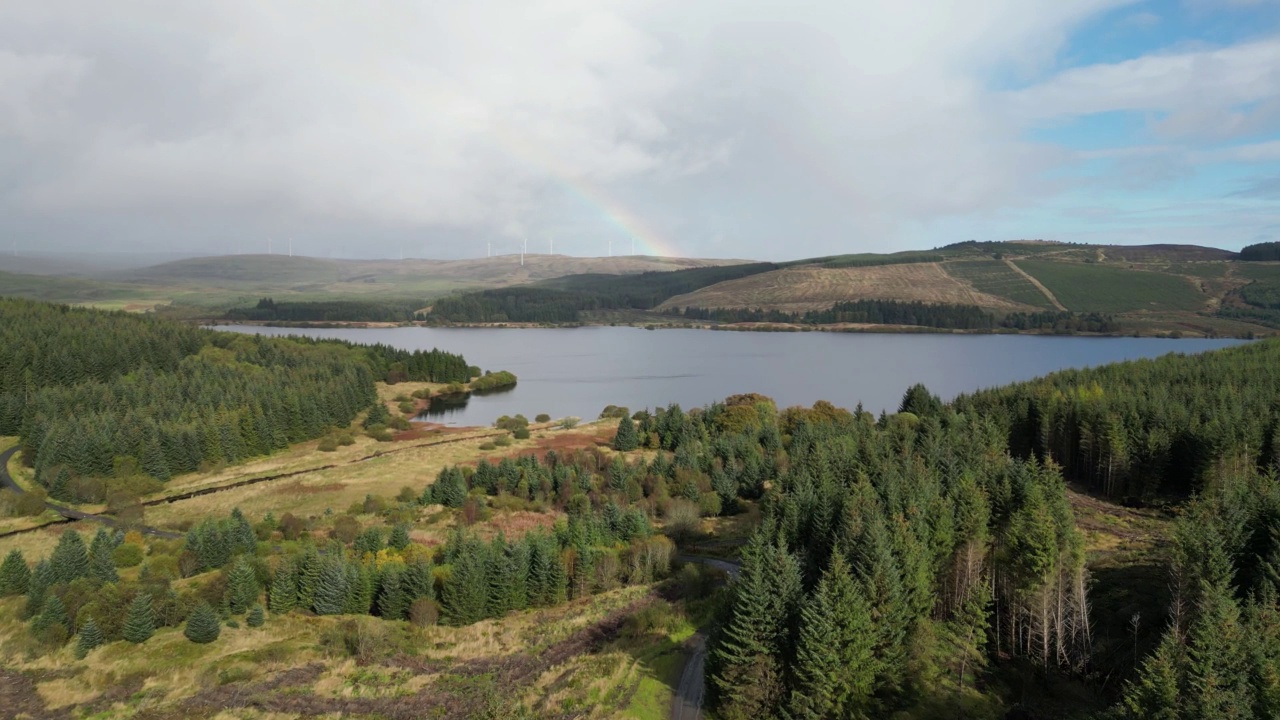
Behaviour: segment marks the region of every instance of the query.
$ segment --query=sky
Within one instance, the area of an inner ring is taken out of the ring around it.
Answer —
[[[520,250],[580,255],[641,254],[768,259],[929,248],[965,240],[1041,239],[1121,244],[1190,243],[1229,248],[1280,239],[1280,0],[898,0],[894,2],[757,0],[521,0],[314,2],[124,0],[109,6],[86,0],[0,1],[0,252],[150,252],[210,254],[292,250],[316,257],[474,257]]]

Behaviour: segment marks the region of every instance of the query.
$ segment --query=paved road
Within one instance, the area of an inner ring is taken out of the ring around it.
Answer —
[[[117,519],[107,516],[88,513],[46,501],[46,506],[68,520],[84,520],[98,522],[111,527],[123,527]],[[19,493],[26,491],[11,477],[7,469],[8,463],[11,458],[20,448],[14,447],[0,454],[0,487],[7,488]],[[180,538],[181,534],[150,527],[130,528],[137,529],[144,535],[165,538]]]
[[[702,706],[705,690],[706,636],[699,632],[690,639],[690,655],[682,671],[681,677],[674,696],[671,715],[674,720],[702,720]],[[725,572],[732,578],[736,578],[741,566],[734,562],[706,557],[686,555],[677,555],[676,562],[702,564]]]

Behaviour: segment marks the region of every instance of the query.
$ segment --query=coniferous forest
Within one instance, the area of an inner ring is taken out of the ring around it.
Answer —
[[[0,435],[20,435],[25,458],[36,467],[36,478],[58,499],[76,499],[80,478],[111,475],[120,462],[135,463],[145,474],[161,481],[207,464],[232,463],[319,436],[334,427],[344,427],[374,402],[374,380],[429,380],[437,382],[466,382],[469,371],[463,357],[438,351],[408,352],[384,346],[363,346],[338,342],[249,336],[217,332],[135,314],[111,313],[7,299],[0,301]]]
[[[703,519],[752,517],[736,577],[709,595],[706,672],[708,707],[719,718],[1001,717],[1029,694],[1057,691],[1098,699],[1082,717],[1148,719],[1280,717],[1280,369],[1280,342],[1270,340],[1197,356],[1179,355],[1068,372],[942,402],[922,386],[910,387],[893,415],[841,409],[826,403],[782,409],[760,395],[738,395],[703,408],[612,413],[619,427],[611,446],[451,465],[391,499],[371,496],[344,512],[302,517],[235,512],[192,525],[181,540],[155,541],[144,554],[141,537],[104,529],[89,540],[72,530],[34,567],[16,550],[0,566],[0,596],[25,596],[19,611],[43,649],[73,645],[79,657],[108,642],[146,643],[163,627],[179,627],[192,644],[217,643],[223,627],[258,626],[288,614],[365,615],[423,625],[463,626],[528,608],[550,608],[630,585],[660,583],[673,571],[678,545],[698,536]],[[276,418],[315,414],[327,424],[346,425],[372,403],[373,380],[395,374],[449,378],[468,371],[460,358],[346,344],[225,335],[136,316],[6,302],[4,368],[5,421],[33,454],[39,477],[98,472],[119,457],[173,473],[213,457],[232,460],[297,438],[317,436],[323,427],[275,425]],[[1134,504],[1159,504],[1177,517],[1155,573],[1156,596],[1136,598],[1149,612],[1118,617],[1102,612],[1149,576],[1091,578],[1073,499],[1085,492]],[[474,531],[475,520],[498,507],[534,508],[552,518],[546,525],[508,535]],[[446,539],[429,545],[411,539],[411,520],[428,511],[455,519]]]

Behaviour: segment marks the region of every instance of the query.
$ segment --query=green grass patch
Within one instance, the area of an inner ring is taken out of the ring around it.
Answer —
[[[1054,309],[1052,304],[1044,294],[1032,283],[1000,260],[974,260],[946,263],[942,265],[943,269],[954,278],[971,283],[977,290],[1018,303],[1046,309]]]
[[[1206,298],[1185,279],[1172,275],[1134,270],[1099,264],[1067,263],[1037,260],[1019,260],[1018,266],[1044,284],[1068,309],[1078,312],[1120,313],[1125,312],[1175,310],[1193,311],[1203,309]]]
[[[1260,280],[1264,281],[1271,280],[1280,281],[1280,263],[1270,263],[1238,262],[1233,264],[1233,269],[1236,275],[1251,280]]]

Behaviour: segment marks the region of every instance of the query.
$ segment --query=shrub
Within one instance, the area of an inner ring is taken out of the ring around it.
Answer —
[[[399,403],[410,402],[410,396],[403,393],[395,395],[394,400]]]
[[[478,449],[487,451],[496,449],[496,446],[494,442],[485,442],[480,445]]]
[[[354,444],[355,442],[354,438],[350,432],[342,432],[337,435],[336,440],[337,444],[341,446],[349,446]]]
[[[522,427],[513,431],[513,435],[514,439],[519,440],[524,440],[530,438],[530,430],[526,427]]]
[[[612,405],[607,405],[599,415],[599,419],[618,419],[630,416],[629,408]]]
[[[559,422],[559,427],[563,429],[572,429],[576,427],[579,422],[579,418],[575,417],[566,417]]]
[[[116,568],[125,568],[134,567],[138,565],[142,562],[144,553],[141,546],[131,543],[123,543],[112,551],[112,561]]]
[[[402,431],[406,431],[412,429],[412,425],[410,421],[403,417],[394,417],[389,421],[388,426],[392,429]]]
[[[367,428],[367,435],[371,438],[379,442],[389,442],[393,439],[391,434],[385,425],[377,424]]]
[[[504,447],[511,446],[512,441],[509,435],[504,435],[497,438],[493,441],[496,447]]]
[[[666,526],[667,534],[677,539],[683,539],[695,535],[700,529],[701,509],[698,504],[686,499],[680,498],[672,500],[666,511]]]
[[[255,628],[260,627],[264,624],[265,620],[263,608],[260,604],[255,604],[251,609],[246,618],[246,623],[248,627]]]
[[[409,618],[411,623],[417,626],[422,627],[434,625],[438,622],[439,616],[439,607],[435,601],[425,598],[419,598],[410,605],[409,612]]]
[[[416,410],[416,405],[411,401],[404,401],[399,403],[398,408],[401,413],[406,414],[414,414]]]
[[[330,437],[326,437],[319,442],[317,449],[322,452],[332,452],[336,451],[338,446],[334,438]]]
[[[189,618],[184,629],[184,636],[193,643],[206,644],[217,640],[220,635],[221,625],[219,618],[207,602],[201,602]]]
[[[541,413],[536,416],[535,421],[539,423],[545,423],[550,421],[551,419],[550,415],[545,413]]]
[[[359,533],[361,529],[360,524],[355,518],[348,515],[342,515],[335,520],[332,528],[329,533],[330,537],[339,541],[345,544],[351,543]]]

